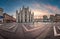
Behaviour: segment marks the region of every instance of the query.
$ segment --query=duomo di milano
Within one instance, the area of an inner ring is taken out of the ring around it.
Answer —
[[[34,22],[34,13],[31,12],[31,10],[29,10],[29,7],[25,7],[23,5],[22,9],[20,8],[19,13],[17,9],[16,11],[16,22],[21,23],[30,23]]]

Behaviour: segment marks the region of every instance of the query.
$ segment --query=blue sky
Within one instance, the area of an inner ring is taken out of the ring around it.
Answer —
[[[27,6],[29,6],[32,12],[34,12],[35,17],[39,16],[40,17],[44,15],[48,15],[49,17],[50,14],[54,14],[58,13],[59,15],[60,11],[60,0],[0,0],[0,7],[4,9],[4,13],[5,12],[11,15],[12,15],[13,13],[14,17],[16,12],[15,11],[20,9],[24,4],[25,8]]]

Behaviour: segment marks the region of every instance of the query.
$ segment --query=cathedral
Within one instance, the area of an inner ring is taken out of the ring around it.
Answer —
[[[16,22],[21,23],[29,23],[34,22],[34,13],[31,12],[31,10],[29,10],[29,7],[24,7],[23,5],[22,9],[20,8],[19,12],[17,9],[16,12]]]

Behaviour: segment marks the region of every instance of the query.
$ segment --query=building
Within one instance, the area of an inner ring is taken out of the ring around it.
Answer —
[[[31,13],[31,10],[29,10],[29,7],[26,8],[23,6],[22,10],[21,7],[19,13],[17,9],[16,12],[16,22],[21,23],[29,23],[34,21],[34,13]]]
[[[54,15],[50,15],[50,19],[49,17],[50,21],[50,22],[54,22],[55,20],[55,16]]]
[[[0,8],[0,23],[4,22],[3,21],[3,8]]]
[[[4,18],[3,21],[4,23],[8,23],[15,22],[17,20],[15,18],[11,16],[6,13],[3,14]]]
[[[60,14],[55,14],[55,22],[60,22]]]
[[[43,19],[41,18],[36,19],[38,18],[34,19],[34,22],[43,22]]]
[[[43,22],[47,22],[48,20],[48,18],[45,14],[43,17]]]

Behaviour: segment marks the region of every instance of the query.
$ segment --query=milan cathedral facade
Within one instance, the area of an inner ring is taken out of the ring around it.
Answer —
[[[19,13],[17,9],[16,11],[16,22],[21,23],[27,23],[34,22],[34,13],[31,13],[30,9],[29,11],[29,7],[25,8],[24,5],[22,9],[20,7]]]

